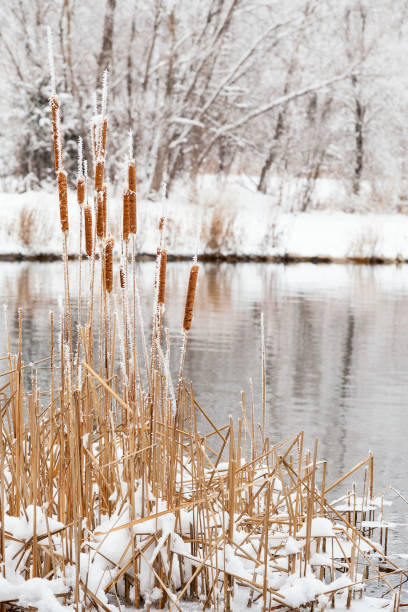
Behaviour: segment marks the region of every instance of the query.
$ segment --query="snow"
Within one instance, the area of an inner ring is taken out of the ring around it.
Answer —
[[[395,260],[408,259],[408,216],[401,214],[349,213],[331,209],[302,212],[287,212],[288,206],[277,207],[275,197],[257,192],[245,182],[231,179],[223,183],[209,174],[199,178],[194,188],[178,182],[164,206],[160,201],[151,201],[138,197],[138,233],[136,239],[136,250],[141,253],[155,253],[158,237],[157,226],[165,208],[167,216],[167,244],[170,255],[193,256],[197,247],[196,235],[199,231],[198,253],[246,256],[288,256],[304,258],[325,257],[334,259],[375,257]],[[61,254],[61,235],[59,225],[59,211],[56,190],[51,184],[47,190],[21,193],[0,193],[0,254]],[[69,218],[70,230],[68,248],[70,253],[78,254],[79,228],[79,209],[74,192],[69,193]],[[121,200],[119,195],[110,194],[109,215],[118,250],[121,224]],[[331,198],[333,192],[340,188],[335,180],[325,179],[318,191],[320,199]],[[289,199],[296,196],[288,194]]]
[[[311,537],[332,537],[336,535],[333,530],[333,526],[330,520],[322,517],[317,517],[312,520],[311,533]],[[298,537],[306,537],[306,524],[304,524],[297,534]]]

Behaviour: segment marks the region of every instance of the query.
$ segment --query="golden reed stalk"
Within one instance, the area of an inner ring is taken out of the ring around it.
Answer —
[[[200,267],[196,264],[191,267],[190,272],[187,294],[186,299],[184,319],[183,325],[183,329],[186,333],[191,327],[196,289],[199,268]]]

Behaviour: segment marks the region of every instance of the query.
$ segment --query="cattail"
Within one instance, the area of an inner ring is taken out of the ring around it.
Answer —
[[[100,154],[104,157],[105,157],[106,149],[107,129],[107,127],[108,121],[106,117],[103,122],[102,131],[102,136],[101,149]]]
[[[128,169],[128,182],[129,190],[135,192],[136,190],[136,174],[135,161],[133,160],[129,162]]]
[[[136,193],[133,191],[129,191],[129,229],[131,234],[136,234],[137,230],[137,221],[136,198]]]
[[[159,225],[158,228],[160,232],[162,232],[164,228],[165,217],[161,217],[159,221]]]
[[[167,254],[167,250],[162,250],[161,253],[159,280],[158,304],[163,306],[165,299],[166,277]]]
[[[67,192],[67,176],[65,171],[61,170],[57,174],[58,188],[60,208],[60,215],[61,229],[63,233],[68,232],[69,227],[68,220],[68,215]]]
[[[103,227],[103,235],[106,236],[107,232],[107,187],[104,183],[103,188],[102,207]]]
[[[104,161],[100,159],[99,159],[96,164],[95,175],[95,190],[98,191],[102,191],[103,187],[104,167]]]
[[[113,238],[109,238],[106,243],[105,250],[105,289],[109,294],[112,290],[113,284],[113,242],[114,244]]]
[[[199,266],[197,265],[193,265],[190,270],[190,274],[186,299],[184,319],[183,325],[183,329],[186,333],[190,329],[193,315],[193,311],[194,303],[197,281]]]
[[[120,268],[120,285],[122,289],[124,289],[126,284],[126,277],[125,270],[123,265],[121,265]]]
[[[125,190],[123,194],[123,241],[127,242],[129,238],[130,229],[129,202],[129,191]]]
[[[82,206],[84,202],[85,198],[85,179],[83,176],[79,176],[77,180],[77,200],[79,205]]]
[[[53,138],[54,146],[55,170],[57,174],[59,170],[60,159],[62,162],[62,151],[60,151],[60,145],[59,122],[59,101],[57,95],[52,95],[50,99],[50,103],[52,120]]]
[[[96,198],[96,231],[98,239],[102,239],[104,235],[104,195],[102,191],[98,191]]]
[[[137,231],[137,222],[136,199],[136,171],[135,164],[134,160],[129,162],[128,169],[128,175],[129,197],[129,213],[130,233],[134,235]]]
[[[85,231],[85,244],[86,252],[89,257],[92,255],[93,249],[92,221],[92,212],[91,208],[88,204],[84,209]]]

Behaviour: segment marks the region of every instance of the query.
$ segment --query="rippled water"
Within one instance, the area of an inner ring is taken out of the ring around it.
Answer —
[[[193,382],[197,399],[217,423],[224,424],[228,415],[241,416],[241,389],[249,395],[249,378],[253,379],[257,416],[260,421],[260,318],[263,311],[265,318],[267,377],[267,428],[271,441],[277,441],[303,429],[310,447],[316,435],[319,439],[319,455],[329,460],[329,477],[334,478],[365,457],[371,448],[375,456],[376,489],[391,485],[408,495],[408,446],[408,268],[300,264],[292,265],[252,264],[205,264],[201,266],[197,306],[188,345],[185,373]],[[25,361],[34,361],[46,355],[49,335],[49,310],[59,311],[58,298],[63,292],[62,263],[0,263],[0,302],[7,304],[11,338],[15,347],[17,339],[17,304],[23,307]],[[189,263],[169,263],[166,321],[171,333],[175,371],[178,363],[185,292]],[[137,270],[144,307],[146,329],[150,323],[154,263],[138,263]],[[399,501],[390,512],[391,518],[406,522],[407,506]],[[74,297],[77,285],[78,266],[71,263],[71,288]],[[6,352],[4,328],[2,323],[0,333],[0,353]],[[408,538],[401,534],[404,549]]]

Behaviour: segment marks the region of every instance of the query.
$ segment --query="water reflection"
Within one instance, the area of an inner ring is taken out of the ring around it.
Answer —
[[[375,452],[377,481],[379,487],[390,484],[407,491],[406,477],[408,458],[406,451],[408,372],[408,269],[392,267],[315,266],[311,264],[288,266],[265,264],[205,264],[201,268],[196,312],[190,336],[185,369],[186,376],[193,381],[197,399],[217,423],[224,423],[228,414],[240,416],[240,391],[245,390],[249,396],[249,378],[254,380],[256,411],[260,421],[260,313],[264,311],[267,355],[267,379],[268,433],[273,441],[304,429],[309,446],[316,435],[320,440],[320,453],[329,459],[333,478],[367,455],[370,448]],[[18,322],[17,305],[23,306],[24,351],[26,363],[44,357],[49,349],[49,311],[54,310],[57,321],[63,290],[62,264],[2,263],[0,267],[0,300],[8,306],[9,326],[14,350],[17,343]],[[171,331],[174,372],[177,368],[185,294],[189,263],[170,263],[168,269],[166,323]],[[147,329],[150,323],[153,270],[153,262],[137,265],[137,270]],[[71,290],[75,297],[78,281],[78,264],[71,264]],[[0,354],[7,351],[3,324],[0,333]],[[74,298],[73,312],[76,317],[76,302]]]

